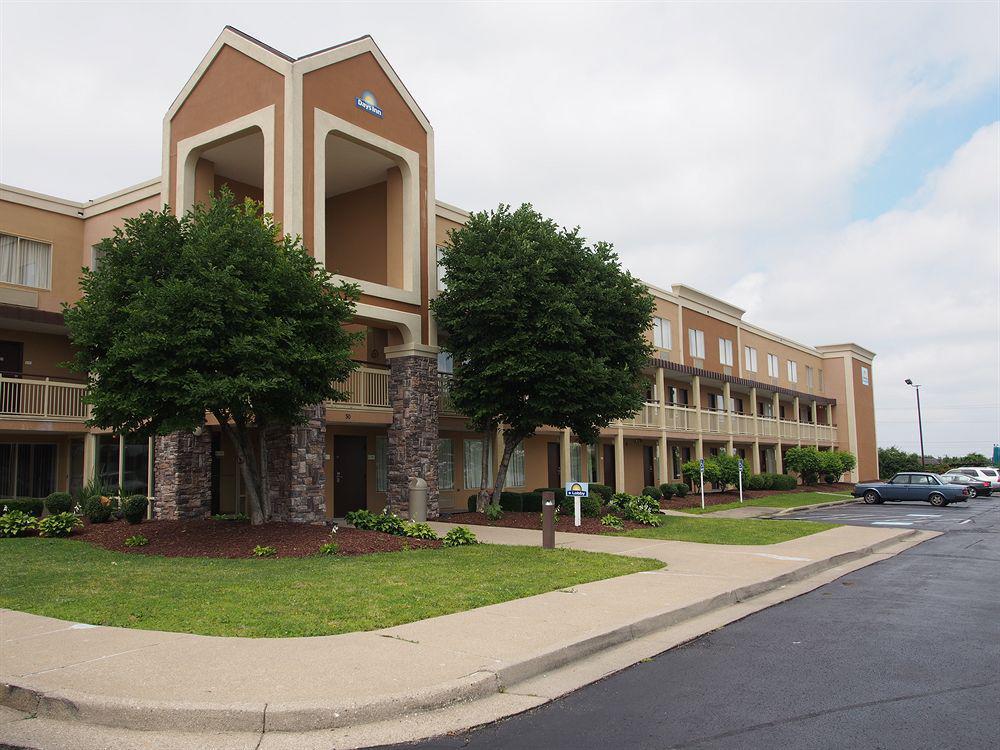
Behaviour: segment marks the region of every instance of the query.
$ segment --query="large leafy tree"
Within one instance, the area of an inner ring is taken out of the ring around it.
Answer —
[[[328,272],[306,252],[299,239],[288,236],[252,200],[239,205],[225,187],[207,206],[198,205],[179,220],[167,209],[142,213],[99,244],[101,262],[96,270],[84,270],[81,282],[83,298],[63,311],[77,355],[68,366],[87,375],[93,425],[123,433],[146,435],[198,429],[210,412],[237,450],[255,524],[271,513],[265,490],[266,456],[264,435],[268,427],[289,427],[302,422],[305,406],[347,397],[334,386],[356,367],[349,357],[354,337],[342,327],[352,316],[359,289],[347,284],[334,285]],[[260,447],[255,453],[252,435],[256,428]]]
[[[879,476],[883,479],[888,479],[898,472],[909,471],[919,471],[921,467],[920,457],[915,453],[907,453],[893,446],[891,448],[878,448]]]
[[[490,498],[498,499],[512,454],[520,443],[543,425],[572,429],[584,442],[595,442],[601,428],[640,409],[644,399],[642,372],[652,351],[644,335],[651,324],[653,301],[644,284],[622,269],[612,246],[601,241],[590,246],[577,229],[566,230],[525,204],[515,211],[503,204],[493,211],[474,213],[463,227],[453,231],[440,259],[445,267],[445,288],[433,304],[433,310],[445,334],[443,346],[454,358],[454,375],[450,395],[459,411],[467,416],[473,428],[488,434],[500,427],[504,436],[504,448],[492,493],[484,485],[478,503],[481,510]]]

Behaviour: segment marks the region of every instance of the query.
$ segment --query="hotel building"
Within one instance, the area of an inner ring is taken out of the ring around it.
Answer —
[[[408,479],[417,475],[428,482],[430,514],[462,509],[480,485],[482,439],[448,403],[450,361],[439,351],[438,333],[429,306],[441,283],[436,250],[469,214],[435,198],[434,133],[428,120],[370,36],[295,59],[226,27],[163,117],[161,177],[82,204],[3,185],[0,198],[0,496],[45,496],[54,490],[76,490],[95,473],[112,484],[154,496],[154,515],[164,518],[246,510],[235,451],[210,422],[199,432],[138,439],[87,428],[83,381],[59,367],[72,353],[60,306],[80,298],[79,269],[101,263],[95,246],[126,219],[167,204],[180,214],[225,184],[236,194],[260,200],[290,234],[299,234],[320,264],[363,290],[352,327],[365,335],[353,354],[360,366],[344,385],[351,399],[314,407],[305,426],[268,438],[274,467],[269,485],[277,519],[317,522],[363,507],[382,509],[388,501],[405,512]],[[506,482],[513,491],[560,485],[569,479],[602,482],[634,494],[646,485],[679,480],[682,462],[723,452],[738,453],[753,472],[782,471],[783,451],[798,444],[851,451],[859,460],[851,479],[877,477],[872,352],[852,343],[810,347],[746,322],[741,308],[684,285],[668,289],[649,286],[656,305],[645,407],[637,414],[603,431],[599,445],[582,446],[570,432],[543,428],[515,454]],[[499,435],[489,438],[494,469],[502,446]]]

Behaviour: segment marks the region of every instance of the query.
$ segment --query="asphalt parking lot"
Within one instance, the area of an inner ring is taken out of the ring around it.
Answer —
[[[983,530],[1000,527],[1000,495],[986,498],[974,498],[967,501],[938,508],[922,502],[890,502],[880,505],[869,505],[862,502],[807,511],[781,516],[782,519],[805,520],[851,525],[855,525],[912,528],[945,532]]]

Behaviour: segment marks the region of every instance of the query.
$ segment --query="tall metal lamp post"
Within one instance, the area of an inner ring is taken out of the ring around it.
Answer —
[[[924,447],[922,429],[922,422],[920,401],[919,388],[922,387],[918,384],[914,384],[911,379],[907,378],[904,382],[908,385],[915,388],[916,392],[916,397],[918,417],[918,427],[920,444],[921,466],[925,468],[925,462]]]

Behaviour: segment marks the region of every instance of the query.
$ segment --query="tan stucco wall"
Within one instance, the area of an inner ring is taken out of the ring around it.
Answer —
[[[83,375],[71,372],[59,365],[73,357],[73,349],[67,337],[21,330],[0,329],[0,340],[23,343],[23,376],[40,378],[49,377],[71,380],[84,380]]]
[[[172,206],[176,206],[177,145],[179,141],[270,106],[274,104],[274,214],[279,223],[283,216],[284,164],[284,76],[227,45],[220,51],[170,121],[170,143],[168,203]]]
[[[671,349],[658,349],[654,351],[654,356],[673,362],[680,363],[680,352],[681,348],[679,338],[681,334],[679,322],[679,306],[672,302],[654,296],[654,316],[670,321],[671,333]],[[647,333],[647,340],[653,343],[653,332],[651,328]]]
[[[428,255],[427,238],[429,209],[428,202],[428,162],[427,133],[370,52],[304,74],[303,79],[302,99],[303,145],[303,236],[307,248],[313,245],[315,222],[313,212],[315,183],[314,110],[319,109],[416,152],[420,159],[418,194],[420,198],[420,228],[419,232],[421,283],[421,303],[418,309],[422,319],[422,342],[426,342],[428,333]],[[357,107],[354,100],[364,90],[372,91],[384,113],[384,118],[377,118]],[[370,304],[394,307],[374,296]],[[395,270],[387,275],[395,278]],[[415,308],[407,305],[407,312]]]
[[[806,393],[814,393],[818,395],[831,395],[828,388],[820,392],[818,371],[823,367],[823,361],[821,357],[809,354],[801,350],[759,335],[745,329],[741,329],[741,348],[739,354],[742,367],[744,355],[742,348],[748,346],[756,348],[758,370],[754,374],[743,369],[743,377],[766,383],[772,382],[767,370],[767,357],[768,353],[778,355],[779,363],[777,385]],[[797,362],[798,383],[789,382],[787,364],[789,360]],[[812,366],[814,373],[813,387],[809,389],[806,374],[806,366]]]
[[[872,366],[855,359],[851,359],[854,383],[855,416],[857,435],[857,447],[858,471],[861,479],[878,477],[878,461],[873,393],[874,387],[874,375]],[[869,385],[862,385],[861,369],[864,365],[869,371]]]
[[[85,263],[82,255],[84,223],[82,219],[6,201],[0,201],[0,232],[52,244],[52,252],[50,290],[0,283],[0,290],[26,290],[37,294],[37,309],[59,313],[62,301],[76,301],[79,297],[78,280],[81,266]]]
[[[91,248],[105,238],[112,236],[115,228],[123,226],[126,219],[133,218],[147,211],[160,209],[160,196],[157,194],[128,205],[87,218],[83,220],[83,231],[81,259],[78,265],[90,267],[91,259]]]
[[[358,279],[387,285],[387,182],[381,182],[334,196],[326,200],[326,268],[332,272]],[[401,275],[401,258],[395,273]]]
[[[719,338],[726,338],[733,341],[734,354],[733,359],[733,374],[737,373],[737,328],[733,325],[698,312],[692,309],[685,307],[683,311],[685,359],[683,363],[692,366],[697,365],[689,350],[689,329],[704,330],[705,346],[705,358],[701,366],[705,369],[715,372],[723,372],[719,356]]]

